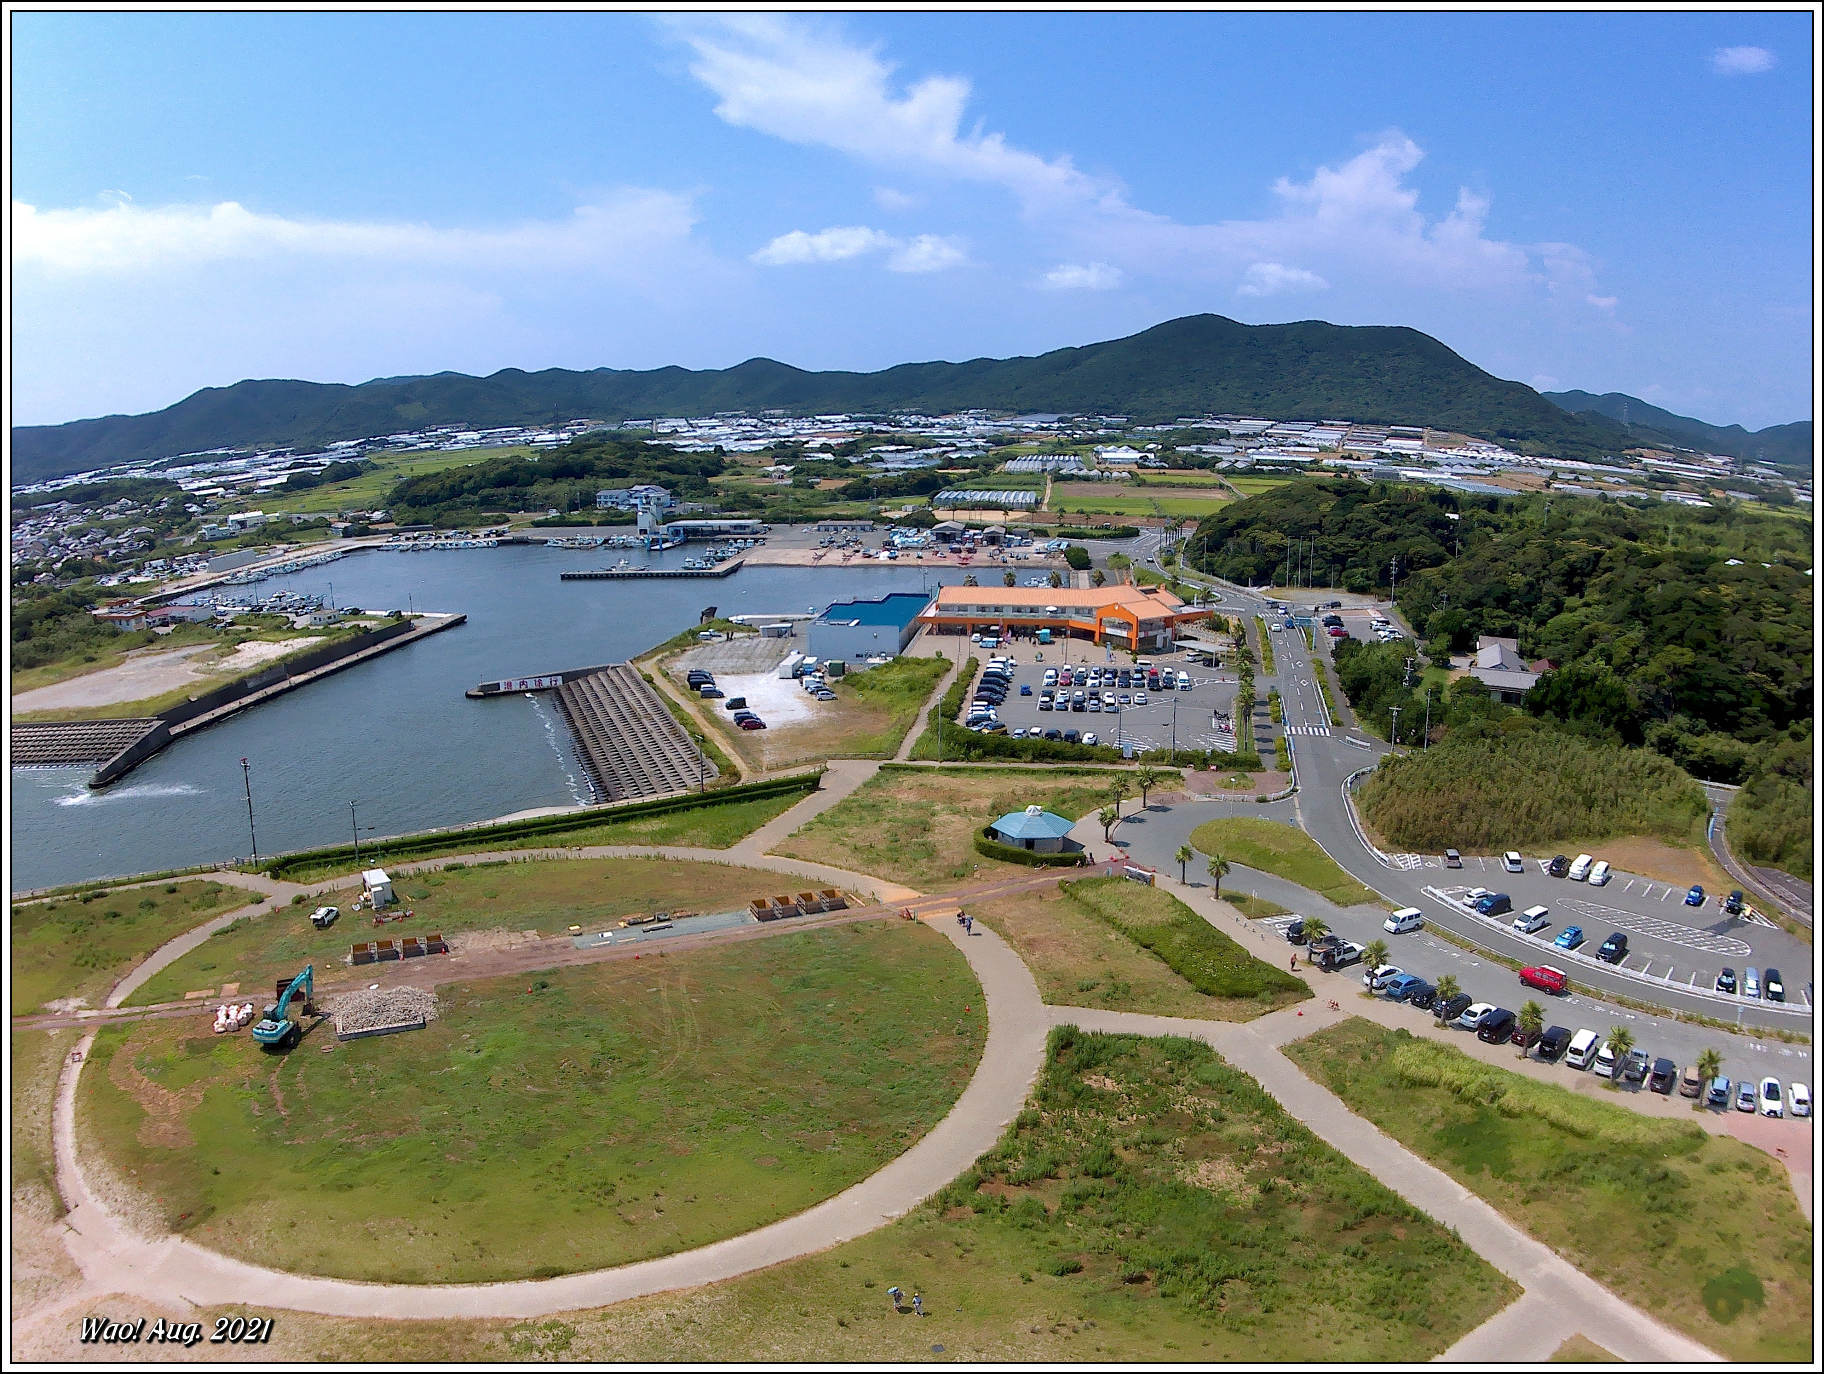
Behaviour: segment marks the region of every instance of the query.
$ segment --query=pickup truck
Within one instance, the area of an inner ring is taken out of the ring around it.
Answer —
[[[1318,966],[1328,971],[1333,971],[1360,962],[1364,947],[1357,942],[1341,941],[1336,945],[1319,953],[1317,959]]]
[[[332,906],[322,906],[312,912],[310,919],[313,926],[320,929],[327,928],[337,920],[340,914],[339,908]]]

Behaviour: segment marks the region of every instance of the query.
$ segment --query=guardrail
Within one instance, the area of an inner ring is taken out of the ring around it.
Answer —
[[[1809,1018],[1813,1009],[1790,1003],[1748,999],[1691,984],[1680,984],[1670,979],[1606,963],[1580,951],[1562,949],[1554,944],[1513,929],[1510,923],[1476,912],[1473,908],[1445,896],[1436,888],[1427,885],[1421,891],[1457,912],[1500,931],[1513,939],[1535,944],[1552,958],[1554,963],[1565,962],[1584,965],[1592,970],[1602,970],[1645,985],[1704,999],[1742,1011],[1747,1010],[1751,1001],[1755,1010]]]

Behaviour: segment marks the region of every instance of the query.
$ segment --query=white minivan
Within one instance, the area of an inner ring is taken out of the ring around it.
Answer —
[[[1569,868],[1567,876],[1571,881],[1585,881],[1589,878],[1593,862],[1592,856],[1586,853],[1578,855]]]
[[[1614,1078],[1619,1057],[1606,1043],[1597,1048],[1592,1068],[1597,1077]]]
[[[1409,907],[1394,911],[1384,922],[1383,929],[1389,933],[1409,933],[1421,929],[1424,923],[1421,911],[1416,908]]]
[[[1512,927],[1516,932],[1532,934],[1548,926],[1548,909],[1540,904],[1528,908],[1513,919]]]
[[[1568,1067],[1579,1070],[1587,1069],[1596,1055],[1600,1046],[1600,1037],[1592,1030],[1584,1029],[1578,1031],[1571,1041],[1566,1053],[1565,1062]]]
[[[1503,856],[1503,863],[1507,872],[1519,874],[1525,872],[1525,863],[1523,857],[1516,851],[1507,851]]]
[[[1599,860],[1589,870],[1588,883],[1593,886],[1604,886],[1610,880],[1611,868],[1607,860]]]

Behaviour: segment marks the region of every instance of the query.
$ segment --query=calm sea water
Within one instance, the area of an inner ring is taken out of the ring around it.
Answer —
[[[700,610],[713,603],[721,613],[819,611],[833,598],[923,589],[965,574],[891,563],[849,569],[753,567],[714,581],[562,582],[560,570],[607,566],[621,553],[509,546],[492,549],[410,553],[366,552],[301,573],[256,584],[256,590],[291,588],[329,594],[342,606],[466,612],[468,623],[303,688],[180,741],[109,789],[89,791],[90,767],[12,770],[12,891],[229,859],[252,852],[240,759],[249,760],[258,851],[266,854],[352,839],[351,800],[364,838],[484,819],[530,808],[593,800],[554,701],[529,695],[474,702],[462,694],[479,681],[623,660],[697,622]],[[680,550],[656,557],[662,565],[682,562]]]

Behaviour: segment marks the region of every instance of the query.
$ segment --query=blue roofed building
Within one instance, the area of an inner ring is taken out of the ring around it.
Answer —
[[[809,656],[819,660],[856,661],[876,656],[895,657],[902,652],[918,629],[917,617],[931,602],[930,594],[919,592],[903,592],[872,599],[855,599],[833,603],[808,627]]]
[[[992,837],[999,842],[1016,848],[1045,853],[1058,853],[1078,847],[1067,838],[1074,822],[1032,804],[1021,811],[1007,813],[990,826]]]

